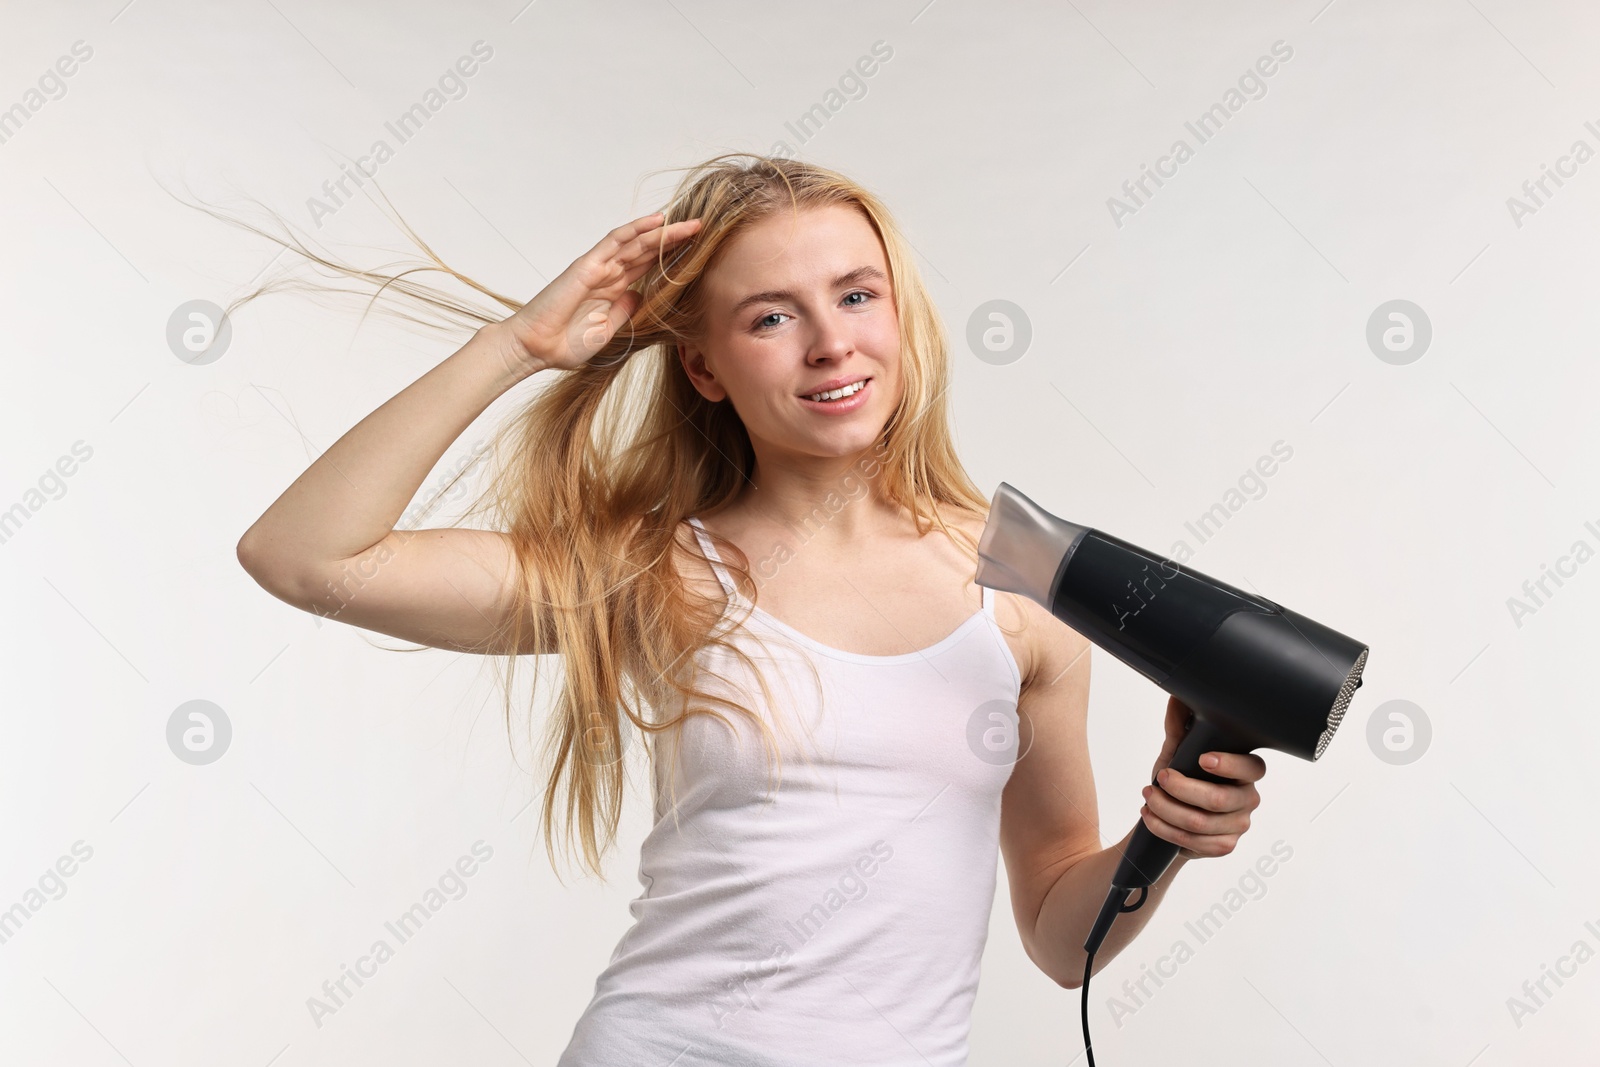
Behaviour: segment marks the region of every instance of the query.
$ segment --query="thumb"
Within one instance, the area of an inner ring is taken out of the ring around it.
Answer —
[[[613,333],[629,321],[643,303],[643,295],[637,290],[628,287],[613,301],[610,317]]]
[[[638,291],[630,288],[623,291],[612,303],[608,318],[610,333],[614,336],[618,331],[630,329],[630,320],[644,302],[644,296]]]
[[[631,319],[643,302],[643,295],[636,290],[626,289],[611,303],[603,321],[603,325],[595,333],[599,342],[595,345],[596,351],[608,343],[621,332],[631,333],[633,329]]]

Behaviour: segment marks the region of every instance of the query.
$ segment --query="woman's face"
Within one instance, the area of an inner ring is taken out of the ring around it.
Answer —
[[[729,243],[704,280],[706,319],[701,345],[679,344],[680,359],[699,392],[714,402],[728,397],[761,457],[775,460],[853,456],[874,446],[900,397],[900,334],[886,256],[875,231],[860,210],[839,204],[778,215],[748,227]],[[832,382],[868,379],[858,394],[827,403],[806,399]]]

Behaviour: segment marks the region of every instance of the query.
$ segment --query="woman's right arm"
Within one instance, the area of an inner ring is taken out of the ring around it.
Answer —
[[[509,319],[481,328],[462,348],[356,424],[313,463],[244,534],[236,549],[241,566],[267,591],[295,607],[423,645],[475,653],[550,653],[556,649],[505,649],[487,644],[513,605],[519,566],[506,535],[497,532],[455,528],[395,531],[395,523],[451,443],[501,394],[539,369],[578,367],[602,347],[638,307],[639,295],[626,288],[654,262],[660,245],[672,246],[693,235],[699,219],[664,228],[654,214],[616,228]]]
[[[498,324],[481,328],[466,345],[356,424],[299,476],[242,537],[236,551],[242,567],[267,591],[295,607],[416,643],[457,650],[495,651],[482,646],[508,606],[516,565],[507,539],[500,533],[464,529],[394,530],[395,524],[443,453],[496,398],[531,372],[506,359]]]

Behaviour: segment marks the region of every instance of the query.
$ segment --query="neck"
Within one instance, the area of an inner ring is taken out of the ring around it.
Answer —
[[[869,450],[859,455],[797,465],[756,465],[750,482],[728,510],[739,513],[741,523],[791,531],[807,541],[820,540],[823,544],[844,545],[875,539],[901,522],[905,509],[885,498],[879,490],[882,470],[879,450]]]

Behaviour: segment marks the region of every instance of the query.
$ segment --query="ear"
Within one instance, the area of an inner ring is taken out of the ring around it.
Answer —
[[[728,394],[707,365],[704,354],[690,343],[679,341],[676,346],[680,363],[689,379],[699,393],[709,401],[718,402],[726,398]]]

